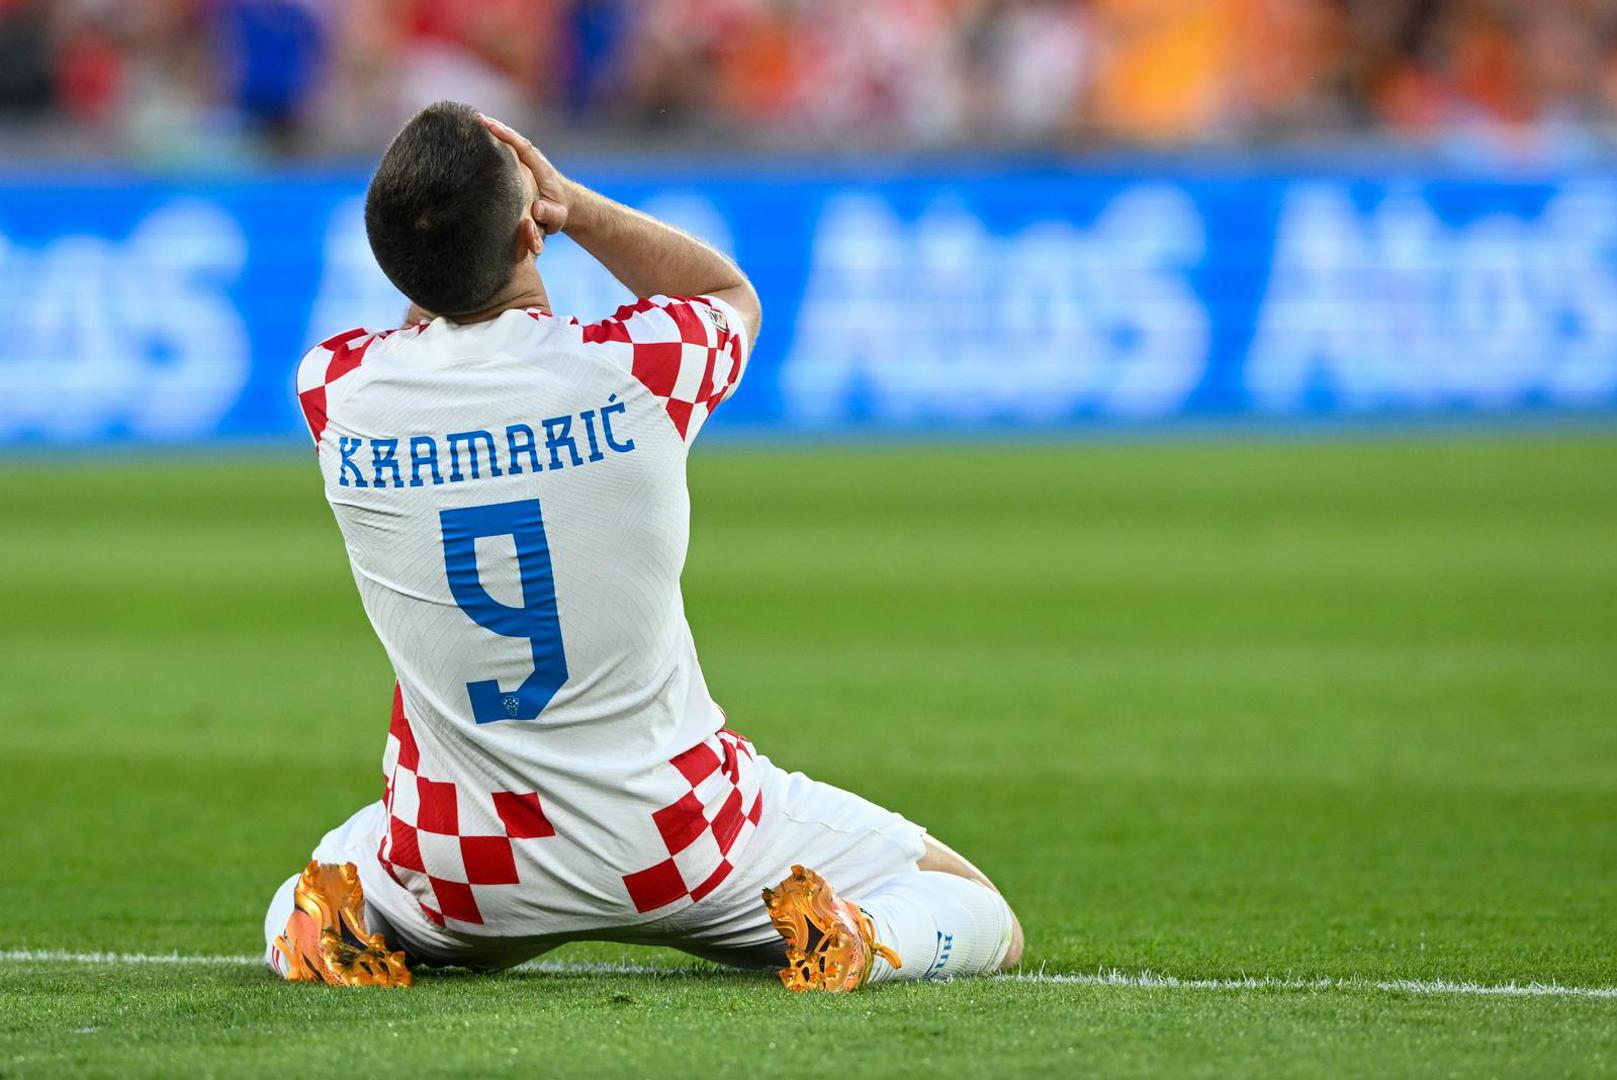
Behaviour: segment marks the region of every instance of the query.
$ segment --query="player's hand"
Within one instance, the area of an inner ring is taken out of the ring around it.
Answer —
[[[538,196],[530,210],[535,221],[546,235],[557,233],[565,227],[568,214],[567,181],[530,140],[502,122],[486,115],[479,114],[483,123],[496,138],[512,147],[521,163],[530,171],[536,181]]]

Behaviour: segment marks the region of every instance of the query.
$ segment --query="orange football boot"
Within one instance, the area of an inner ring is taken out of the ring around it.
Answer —
[[[838,898],[834,889],[819,873],[794,864],[791,874],[775,889],[764,888],[763,896],[772,924],[786,942],[787,966],[778,972],[783,985],[795,992],[815,990],[837,993],[856,990],[868,979],[872,960],[879,956],[896,968],[903,965],[896,951],[877,942],[871,918],[853,902]]]
[[[287,979],[294,981],[310,981],[343,986],[410,986],[412,979],[402,951],[389,952],[381,935],[369,931],[365,924],[363,893],[354,863],[332,864],[311,861],[295,887],[294,910],[275,944],[287,961]]]

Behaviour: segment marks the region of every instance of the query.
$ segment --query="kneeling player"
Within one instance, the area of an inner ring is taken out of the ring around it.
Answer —
[[[731,965],[775,965],[788,988],[843,991],[892,978],[949,978],[1013,966],[1021,958],[1021,931],[1010,909],[983,874],[911,823],[856,796],[775,766],[726,723],[707,690],[683,610],[679,582],[688,540],[687,449],[709,414],[737,388],[761,320],[758,296],[736,266],[705,244],[563,178],[525,138],[464,106],[442,102],[413,117],[385,153],[365,200],[366,231],[379,265],[414,305],[404,329],[338,333],[308,354],[298,370],[298,392],[365,608],[399,678],[384,759],[385,796],[324,837],[307,869],[281,886],[266,916],[267,961],[286,978],[345,984],[408,984],[406,961],[500,969],[580,938],[666,945]],[[563,230],[641,299],[594,324],[553,315],[535,261],[548,235]]]

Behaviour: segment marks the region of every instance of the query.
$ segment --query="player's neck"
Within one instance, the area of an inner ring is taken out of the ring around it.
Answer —
[[[524,310],[536,308],[547,313],[552,313],[547,293],[536,267],[531,262],[523,266],[489,306],[477,312],[455,317],[453,321],[463,324],[493,320],[507,310]]]

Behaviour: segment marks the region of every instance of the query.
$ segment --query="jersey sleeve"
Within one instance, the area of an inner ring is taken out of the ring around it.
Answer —
[[[391,332],[362,329],[353,329],[329,338],[309,351],[299,364],[296,379],[296,388],[299,405],[317,452],[327,423],[328,413],[328,386],[361,365],[368,349],[373,343],[386,337]]]
[[[730,304],[712,295],[688,298],[657,295],[624,306],[610,317],[584,327],[585,342],[607,346],[625,368],[663,405],[682,441],[690,444],[715,408],[732,395],[746,368],[749,345],[740,316]]]

